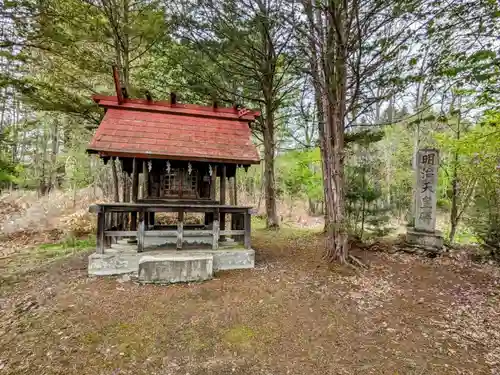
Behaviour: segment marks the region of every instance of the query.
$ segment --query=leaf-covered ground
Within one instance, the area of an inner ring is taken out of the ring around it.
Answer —
[[[327,267],[321,259],[322,239],[318,233],[293,230],[278,232],[256,231],[253,243],[258,255],[256,270],[221,272],[214,280],[198,284],[166,286],[143,286],[118,278],[87,278],[85,254],[72,255],[24,273],[22,263],[9,261],[18,277],[6,279],[0,287],[0,374],[149,374],[175,375],[223,374],[500,374],[500,274],[495,266],[480,266],[450,258],[429,259],[401,253],[357,252],[371,268],[361,272],[338,267]]]

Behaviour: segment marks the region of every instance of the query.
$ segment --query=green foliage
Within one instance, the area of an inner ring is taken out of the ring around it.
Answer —
[[[301,197],[302,195],[310,200],[319,201],[323,200],[323,193],[321,167],[320,151],[318,147],[312,150],[296,151],[288,152],[279,159],[278,165],[278,179],[282,182],[285,192],[292,197]]]
[[[380,179],[383,173],[383,162],[379,153],[379,143],[383,138],[384,132],[363,131],[348,135],[350,140],[348,152],[350,156],[345,170],[346,186],[346,211],[351,232],[363,240],[368,229],[375,236],[385,236],[390,230],[387,225],[390,219],[389,214],[391,208],[384,193]]]

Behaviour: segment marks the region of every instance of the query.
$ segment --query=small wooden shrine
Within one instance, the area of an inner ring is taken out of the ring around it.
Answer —
[[[132,99],[124,97],[117,84],[117,96],[94,96],[93,100],[104,109],[105,114],[88,148],[87,152],[96,154],[106,162],[112,159],[119,160],[125,174],[131,178],[130,192],[125,186],[123,202],[103,203],[91,207],[91,211],[98,214],[97,242],[96,253],[104,253],[104,249],[121,238],[128,238],[130,242],[137,240],[138,252],[144,251],[148,237],[163,237],[173,239],[177,249],[182,249],[190,238],[200,238],[200,244],[211,244],[211,249],[218,249],[220,242],[227,238],[244,244],[245,248],[250,248],[250,207],[237,205],[235,195],[231,205],[227,204],[226,185],[231,180],[236,192],[236,170],[261,162],[257,150],[252,142],[249,124],[259,116],[258,112],[236,107],[228,108],[219,107],[215,102],[210,106],[204,106],[178,103],[175,94],[171,94],[170,101],[153,101],[149,96],[145,99]],[[155,225],[155,215],[159,212],[177,212],[177,225],[173,227]],[[204,213],[204,224],[188,226],[184,223],[184,212]],[[144,181],[142,198],[138,197],[140,172]],[[226,228],[226,218],[230,215],[231,228]],[[216,186],[220,189],[219,198],[216,198]]]

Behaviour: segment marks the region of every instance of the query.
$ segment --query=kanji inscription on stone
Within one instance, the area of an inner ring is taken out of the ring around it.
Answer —
[[[418,151],[417,160],[417,171],[416,175],[417,183],[415,221],[415,229],[428,232],[435,232],[436,217],[437,189],[438,176],[439,154],[438,150],[434,149],[422,149]]]

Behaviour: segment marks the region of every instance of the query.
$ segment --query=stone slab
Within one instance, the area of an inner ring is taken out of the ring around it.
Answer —
[[[409,245],[423,248],[427,250],[434,251],[441,251],[444,245],[444,241],[442,232],[438,231],[430,232],[419,231],[412,228],[407,228],[406,241]]]
[[[426,232],[435,232],[437,198],[438,180],[439,152],[435,149],[420,149],[417,154],[416,186],[415,205],[415,216],[414,229]]]
[[[214,259],[214,271],[221,270],[251,269],[255,267],[255,254],[254,250],[249,249],[235,250],[225,250],[221,249],[221,250],[212,251],[211,253]]]
[[[249,269],[255,267],[255,251],[251,249],[237,248],[213,250],[198,250],[194,249],[190,250],[151,250],[143,253],[139,253],[132,247],[126,247],[117,249],[106,249],[103,255],[94,253],[88,256],[88,274],[91,276],[107,276],[127,274],[138,275],[139,267],[139,260],[145,256],[182,256],[186,254],[207,254],[213,256],[213,272],[221,270]]]
[[[209,254],[178,254],[180,255],[148,256],[144,256],[140,258],[138,266],[138,276],[140,282],[147,283],[171,283],[188,282],[210,280],[213,276],[213,256]]]

